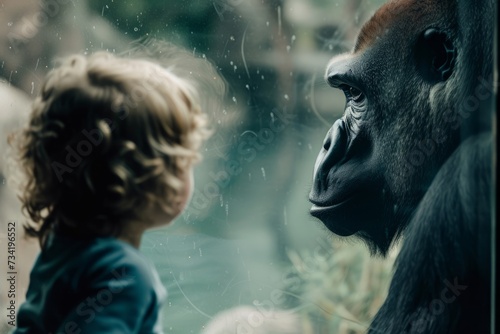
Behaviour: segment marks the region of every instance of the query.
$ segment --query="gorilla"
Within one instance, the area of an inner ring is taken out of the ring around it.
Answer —
[[[352,52],[335,57],[327,64],[326,79],[330,86],[344,91],[346,103],[342,118],[334,122],[327,134],[315,164],[312,188],[310,192],[311,215],[317,218],[332,232],[340,236],[355,236],[364,241],[374,255],[385,255],[395,242],[402,238],[403,245],[397,260],[387,298],[370,325],[369,333],[488,333],[491,327],[491,263],[493,211],[492,206],[493,141],[492,127],[494,91],[493,78],[493,64],[494,22],[496,9],[494,0],[391,0],[380,8],[362,28]]]

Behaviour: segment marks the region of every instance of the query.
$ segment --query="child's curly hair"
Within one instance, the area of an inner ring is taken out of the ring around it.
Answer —
[[[26,178],[21,191],[20,199],[32,222],[25,225],[26,234],[38,237],[43,247],[48,233],[56,226],[81,234],[119,235],[126,220],[146,218],[148,209],[158,205],[165,213],[170,213],[184,185],[179,177],[187,167],[199,158],[198,148],[208,134],[205,117],[200,109],[196,92],[190,84],[159,65],[145,60],[120,58],[105,51],[88,57],[72,56],[64,60],[49,73],[38,97],[34,102],[28,126],[11,138],[19,153],[19,161]]]

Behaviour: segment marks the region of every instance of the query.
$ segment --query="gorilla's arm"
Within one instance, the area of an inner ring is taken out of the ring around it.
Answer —
[[[489,287],[485,282],[490,283],[491,239],[491,199],[492,145],[491,134],[473,137],[463,143],[447,161],[437,175],[419,206],[408,228],[404,245],[397,260],[396,268],[386,301],[373,320],[369,333],[441,333],[443,329],[455,333],[476,333],[478,329],[487,327],[491,317],[483,311],[489,309],[489,300],[479,300],[480,296],[488,295]],[[463,318],[475,321],[460,322]]]

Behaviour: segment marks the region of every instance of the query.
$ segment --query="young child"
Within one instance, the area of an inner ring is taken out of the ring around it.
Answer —
[[[155,63],[144,60],[119,58],[109,53],[99,53],[88,57],[73,56],[66,59],[48,75],[39,96],[34,103],[28,126],[11,139],[19,151],[19,160],[26,179],[21,196],[23,207],[33,222],[24,227],[29,235],[39,238],[42,250],[32,270],[26,301],[19,309],[15,333],[81,333],[161,333],[160,309],[166,295],[155,270],[138,251],[142,234],[148,229],[168,224],[182,211],[189,199],[193,188],[192,167],[199,157],[198,150],[207,133],[204,116],[200,110],[196,93],[191,85]]]

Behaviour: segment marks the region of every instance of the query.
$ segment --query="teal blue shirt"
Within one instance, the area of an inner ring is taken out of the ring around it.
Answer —
[[[114,334],[141,333],[139,334],[163,333],[161,328],[160,309],[166,297],[166,293],[153,266],[137,249],[126,243],[111,237],[107,238],[77,239],[69,237],[52,235],[45,248],[40,254],[30,274],[30,282],[25,301],[21,306],[17,318],[17,326],[13,334],[33,333],[48,334]]]

